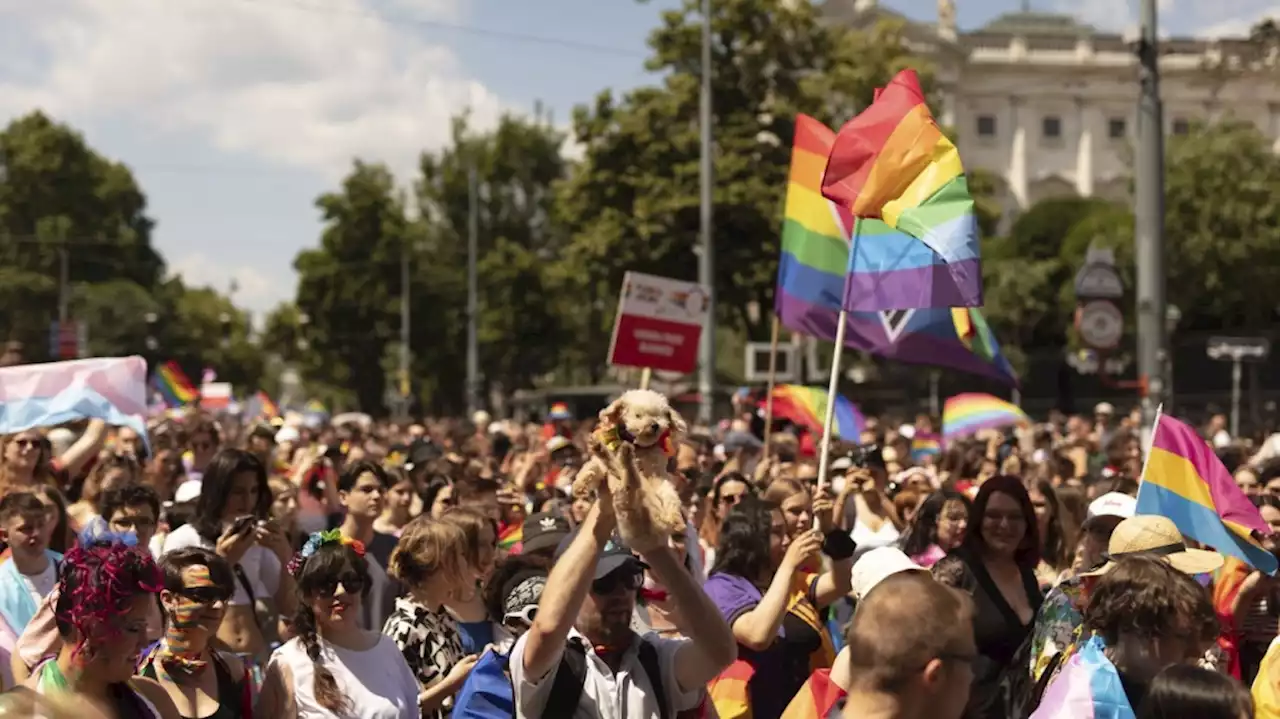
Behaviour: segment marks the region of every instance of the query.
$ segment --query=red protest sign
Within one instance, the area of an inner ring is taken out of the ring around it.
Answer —
[[[691,374],[697,367],[700,336],[707,318],[709,303],[709,292],[699,284],[628,271],[625,276],[609,354],[609,364]]]

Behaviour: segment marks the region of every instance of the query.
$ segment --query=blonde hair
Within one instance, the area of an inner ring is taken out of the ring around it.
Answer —
[[[52,468],[52,446],[44,433],[38,430],[30,430],[39,433],[40,455],[33,470],[32,477],[35,485],[43,485],[53,488],[58,488],[57,481]],[[25,489],[29,491],[32,487],[14,487],[14,478],[5,458],[9,445],[16,437],[25,432],[19,432],[0,435],[0,498],[12,491]]]
[[[468,551],[466,533],[456,524],[424,515],[415,519],[405,526],[398,543],[389,560],[388,571],[391,576],[412,588],[420,587],[428,582],[443,579],[453,584],[459,584],[465,579]]]
[[[801,493],[808,493],[809,489],[796,480],[783,478],[772,481],[765,490],[762,497],[765,501],[778,506],[791,497]]]

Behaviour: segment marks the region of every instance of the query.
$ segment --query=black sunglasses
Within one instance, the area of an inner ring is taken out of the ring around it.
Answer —
[[[194,602],[205,605],[213,604],[220,601],[225,602],[230,600],[232,593],[221,587],[184,587],[175,591],[175,593]]]
[[[643,584],[643,573],[637,570],[627,569],[612,572],[601,578],[593,581],[591,587],[592,593],[603,596],[612,594],[620,590],[632,592],[638,591]]]
[[[364,576],[354,573],[350,573],[344,575],[337,580],[327,582],[321,585],[319,591],[320,596],[331,597],[335,595],[340,584],[348,594],[360,594],[365,590],[369,582]]]

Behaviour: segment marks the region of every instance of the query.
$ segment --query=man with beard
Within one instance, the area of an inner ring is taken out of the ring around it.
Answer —
[[[681,712],[698,709],[704,701],[704,686],[736,658],[736,640],[717,609],[667,545],[641,548],[643,562],[614,536],[616,522],[607,485],[602,485],[596,502],[578,531],[562,541],[531,627],[512,650],[511,667],[517,718],[560,717],[627,719],[675,719]],[[631,621],[645,568],[665,587],[688,621],[688,639],[670,639],[649,635],[640,637],[631,630]]]

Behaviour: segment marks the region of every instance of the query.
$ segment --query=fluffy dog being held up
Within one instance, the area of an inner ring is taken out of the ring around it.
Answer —
[[[592,457],[579,472],[573,484],[574,496],[589,497],[603,480],[609,483],[621,538],[636,551],[644,551],[666,545],[670,537],[685,530],[681,500],[668,474],[668,461],[687,429],[685,422],[662,394],[648,390],[630,390],[600,412],[600,423],[590,440]]]

